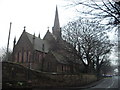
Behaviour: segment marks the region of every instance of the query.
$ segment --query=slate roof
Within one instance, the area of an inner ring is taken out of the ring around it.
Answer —
[[[51,52],[59,63],[66,64],[68,64],[68,62],[66,58],[62,55],[58,53],[54,52]]]
[[[77,60],[74,60],[74,56],[71,56],[74,54],[67,53],[63,53],[52,51],[51,52],[59,63],[66,64],[70,64],[70,62],[80,64],[82,64],[81,60],[80,60],[78,56],[76,59]]]
[[[36,37],[35,36],[35,40],[34,49],[39,51],[47,53],[48,52],[50,47],[49,44],[50,43],[46,43],[48,42],[40,38]],[[26,32],[26,34],[31,43],[33,44],[33,35]],[[44,45],[44,51],[43,48],[43,43]]]
[[[47,40],[42,39],[38,37],[35,37],[35,40],[34,49],[42,52],[49,53],[53,53],[51,54],[54,55],[54,56],[59,63],[65,64],[69,64],[71,60],[72,61],[75,62],[73,63],[77,63],[81,64],[81,62],[78,58],[76,61],[73,61],[74,60],[73,56],[74,58],[73,53],[68,52],[65,50],[62,50],[63,48],[61,48],[60,50],[51,51],[49,52],[50,46],[50,44],[51,43],[47,42]],[[67,43],[68,42],[60,41],[62,42],[58,42],[61,43],[60,46],[60,47],[64,47],[64,48],[65,49],[67,48],[67,51],[69,47],[72,51],[73,47],[70,47],[72,46]],[[28,33],[29,32],[25,32],[32,45],[33,45],[33,35]],[[44,45],[44,51],[43,48],[43,43]],[[64,53],[62,52],[60,51],[64,51]],[[50,35],[52,35],[51,32]]]

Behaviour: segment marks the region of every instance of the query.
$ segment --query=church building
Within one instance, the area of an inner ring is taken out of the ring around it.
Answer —
[[[62,35],[59,21],[58,12],[57,6],[56,5],[56,10],[55,14],[54,25],[52,29],[52,33],[48,30],[43,39],[40,38],[40,34],[37,38],[34,33],[34,35],[33,35],[27,32],[26,33],[25,27],[19,39],[16,44],[16,39],[14,39],[13,56],[13,62],[15,62],[23,65],[32,69],[34,69],[46,72],[56,72],[61,73],[66,72],[64,73],[71,72],[78,72],[82,70],[83,70],[83,65],[81,61],[77,56],[70,52],[68,51],[76,51],[76,50],[72,45],[68,43],[64,40],[62,39]]]

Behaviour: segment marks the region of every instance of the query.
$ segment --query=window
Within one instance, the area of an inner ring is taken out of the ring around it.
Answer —
[[[28,62],[28,52],[27,50],[26,57],[26,62]]]
[[[53,63],[49,62],[47,64],[47,71],[52,71],[52,64]]]
[[[24,59],[24,48],[22,47],[21,60],[22,58],[21,62],[23,63]]]
[[[19,53],[19,62],[23,61],[22,60],[22,55],[20,51]]]
[[[19,51],[17,57],[17,62],[19,62]]]
[[[29,50],[28,52],[28,62],[30,62],[31,56],[31,52]]]
[[[59,66],[58,64],[57,66],[57,72],[59,72],[60,71]]]
[[[26,52],[24,52],[24,60],[23,58],[24,61],[22,62],[26,62]]]

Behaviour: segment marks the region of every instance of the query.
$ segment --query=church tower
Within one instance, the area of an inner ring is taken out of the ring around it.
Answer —
[[[59,22],[58,11],[57,7],[56,5],[56,10],[55,14],[54,25],[52,29],[52,32],[54,36],[58,39],[62,38],[61,37],[61,30]]]

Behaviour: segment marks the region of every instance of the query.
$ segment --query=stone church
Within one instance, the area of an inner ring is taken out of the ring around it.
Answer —
[[[58,11],[57,7],[56,5],[56,9],[55,16],[54,25],[52,29],[52,33],[48,30],[43,39],[40,38],[40,34],[37,38],[34,33],[34,35],[33,35],[27,32],[26,33],[25,27],[19,39],[16,44],[16,40],[14,38],[13,56],[13,62],[15,62],[23,65],[32,69],[35,69],[40,70],[46,72],[56,72],[61,73],[66,72],[64,73],[71,72],[81,72],[79,71],[83,70],[83,65],[81,61],[75,54],[71,53],[71,51],[74,52],[72,51],[76,52],[76,50],[72,45],[68,43],[64,40],[62,38],[61,30],[59,22]]]

